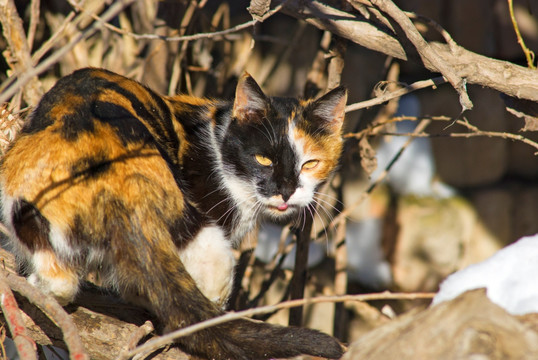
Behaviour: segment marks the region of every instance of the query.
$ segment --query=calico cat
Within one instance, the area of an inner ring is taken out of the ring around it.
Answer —
[[[239,80],[234,101],[229,102],[179,95],[171,97],[159,95],[137,82],[106,70],[87,68],[62,78],[41,100],[1,162],[0,181],[3,219],[12,234],[11,242],[14,252],[25,262],[29,281],[65,304],[75,299],[81,280],[90,272],[97,272],[106,287],[112,288],[127,299],[140,298],[169,331],[220,315],[231,289],[234,264],[232,249],[264,216],[279,220],[291,220],[313,202],[316,191],[336,167],[342,146],[341,132],[347,95],[345,89],[338,87],[317,100],[267,97],[250,75],[246,74]],[[340,358],[343,348],[334,338],[313,330],[278,326],[244,319],[219,325],[177,340],[186,352],[209,359],[266,359],[308,354],[330,358]]]

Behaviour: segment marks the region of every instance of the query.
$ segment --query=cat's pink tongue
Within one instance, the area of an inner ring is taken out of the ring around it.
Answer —
[[[283,203],[276,208],[281,211],[285,211],[288,207],[288,204],[287,203]]]

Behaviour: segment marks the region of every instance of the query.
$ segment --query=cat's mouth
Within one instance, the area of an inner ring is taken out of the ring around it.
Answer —
[[[289,214],[297,210],[297,206],[286,203],[281,203],[283,204],[275,205],[269,205],[267,206],[269,210],[273,213],[279,215]]]

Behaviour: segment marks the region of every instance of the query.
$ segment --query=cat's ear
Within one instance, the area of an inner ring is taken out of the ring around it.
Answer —
[[[252,117],[253,115],[263,113],[268,107],[268,99],[254,79],[249,74],[245,72],[239,80],[236,89],[235,97],[232,116],[240,121],[245,121]]]
[[[347,90],[341,86],[332,90],[318,99],[311,103],[308,109],[311,115],[320,122],[318,125],[329,129],[333,132],[340,132],[345,116],[345,109],[347,101]]]

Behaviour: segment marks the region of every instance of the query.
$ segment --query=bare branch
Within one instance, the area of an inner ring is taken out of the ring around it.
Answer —
[[[228,313],[175,331],[155,339],[149,341],[128,353],[128,356],[133,356],[140,352],[152,351],[158,349],[171,343],[176,339],[210,327],[231,321],[260,314],[275,312],[282,309],[291,308],[299,306],[322,303],[336,303],[354,301],[393,300],[408,300],[431,299],[435,296],[435,293],[393,293],[387,291],[378,293],[354,295],[330,296],[323,296],[305,299],[292,300],[273,305],[269,305],[233,313]]]
[[[64,340],[68,347],[70,354],[70,359],[75,360],[89,360],[89,358],[79,336],[78,331],[72,320],[62,307],[51,297],[40,292],[30,284],[23,278],[10,273],[6,278],[10,288],[24,296],[31,302],[40,308],[48,316],[62,329],[64,336]]]
[[[20,76],[14,84],[13,84],[0,95],[0,103],[6,102],[10,98],[22,87],[42,73],[57,62],[78,43],[94,34],[98,30],[103,27],[103,23],[99,22],[94,22],[89,28],[83,31],[74,38],[67,44],[34,68],[28,70],[24,72],[19,72]],[[110,20],[126,7],[132,4],[136,0],[118,0],[112,4],[101,18],[104,22]],[[39,95],[36,100],[31,104],[36,104],[39,98]],[[11,2],[13,0],[6,0]],[[0,10],[3,10],[1,6]]]
[[[18,14],[13,0],[4,0],[0,2],[0,21],[2,25],[3,33],[9,47],[9,54],[8,63],[15,73],[29,73],[26,80],[18,86],[13,88],[12,93],[8,96],[0,96],[0,104],[6,101],[24,86],[24,90],[23,94],[25,101],[29,104],[33,105],[37,104],[43,93],[40,83],[37,77],[38,74],[31,71],[33,66],[30,54],[30,50],[21,19]]]
[[[26,326],[25,328],[20,311],[17,305],[17,303],[8,283],[3,269],[0,269],[0,304],[11,333],[12,338],[16,346],[19,355],[21,359],[28,360],[37,359],[36,345],[27,334]]]
[[[424,63],[430,63],[430,67],[443,74],[447,80],[451,83],[458,93],[460,98],[460,103],[464,111],[472,109],[473,105],[466,91],[466,81],[455,72],[451,63],[447,63],[444,59],[438,57],[436,53],[422,37],[407,15],[402,12],[391,0],[371,0],[373,4],[392,17],[400,26],[408,38],[416,48]]]
[[[404,151],[410,144],[413,140],[413,137],[410,137],[402,146],[398,152],[394,156],[387,165],[385,169],[381,172],[377,179],[369,186],[367,190],[363,192],[359,198],[352,204],[348,205],[342,212],[335,217],[329,226],[334,227],[343,221],[343,219],[350,215],[353,210],[357,208],[388,175],[388,173],[392,167],[401,156]],[[422,133],[426,127],[430,124],[431,120],[429,119],[422,119],[415,129],[413,133],[414,134]]]
[[[380,96],[364,101],[346,106],[346,113],[373,106],[382,104],[392,99],[398,98],[411,92],[421,89],[429,87],[435,87],[446,82],[443,76],[430,79],[426,80],[418,81],[402,88],[394,91],[388,92]]]
[[[538,101],[538,72],[509,62],[494,59],[471,52],[459,46],[430,42],[429,45],[441,59],[445,63],[450,64],[458,77],[466,80],[468,84],[476,84],[491,88],[514,97]],[[399,59],[409,60],[399,41],[376,23],[362,17],[327,5],[318,0],[288,0],[285,4],[282,11],[291,16],[302,19],[319,28],[348,39],[360,45],[375,51],[389,55]],[[438,71],[431,63],[424,64],[430,71]]]

